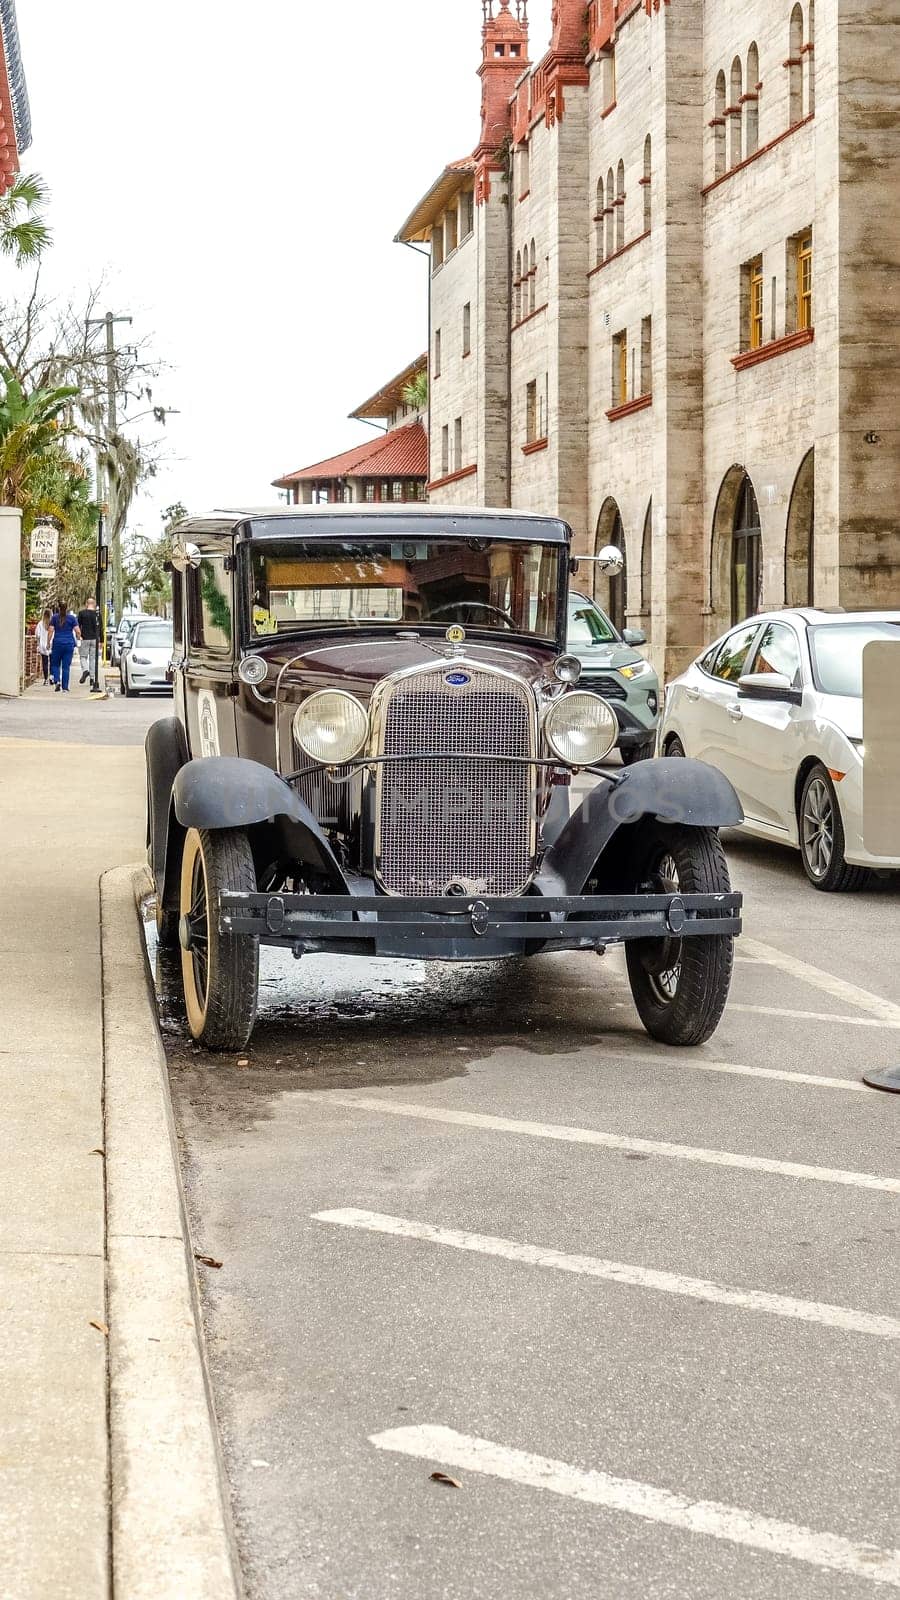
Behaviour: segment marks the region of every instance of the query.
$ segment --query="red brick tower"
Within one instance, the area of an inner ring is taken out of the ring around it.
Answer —
[[[586,33],[587,29],[585,0],[553,0],[551,21],[552,33],[550,50],[552,55],[568,60],[573,59],[584,61],[587,51]]]
[[[517,80],[530,64],[528,58],[527,0],[515,0],[515,15],[510,8],[510,0],[499,0],[499,9],[495,11],[496,0],[483,0],[484,21],[483,30],[483,59],[478,71],[482,81],[482,123],[480,141],[475,153],[476,158],[491,157],[497,152],[510,131],[510,100]]]

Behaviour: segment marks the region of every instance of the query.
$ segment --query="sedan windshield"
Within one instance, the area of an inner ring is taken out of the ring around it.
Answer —
[[[311,629],[432,624],[445,630],[455,623],[475,632],[505,630],[555,639],[556,634],[561,555],[568,555],[559,547],[519,541],[423,538],[367,541],[364,545],[343,541],[283,541],[254,545],[251,560],[252,631],[255,637]]]
[[[816,685],[822,693],[858,698],[862,696],[863,654],[866,645],[872,641],[888,639],[900,641],[900,622],[885,621],[871,621],[813,627],[808,631]]]
[[[171,623],[161,622],[157,624],[142,624],[135,628],[133,635],[134,648],[156,648],[171,649],[173,642],[173,631]]]

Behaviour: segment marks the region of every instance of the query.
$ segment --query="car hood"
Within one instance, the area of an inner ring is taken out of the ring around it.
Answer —
[[[428,641],[394,634],[388,638],[348,639],[344,636],[330,639],[275,641],[253,651],[269,662],[271,677],[290,664],[284,680],[294,687],[342,687],[366,700],[377,683],[391,674],[444,660],[449,667],[458,659],[508,671],[534,685],[539,681],[559,653],[552,644],[512,643],[508,646],[479,643],[471,639],[453,649],[443,640]]]
[[[634,647],[621,643],[600,643],[590,646],[581,646],[570,651],[582,663],[583,675],[588,676],[594,673],[636,664],[645,659]]]

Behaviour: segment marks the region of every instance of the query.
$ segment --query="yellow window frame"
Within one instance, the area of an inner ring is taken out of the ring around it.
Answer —
[[[813,328],[812,283],[812,235],[808,234],[799,240],[797,250],[797,291],[798,329],[802,331]]]
[[[749,349],[754,350],[761,348],[763,341],[764,317],[764,286],[762,258],[760,257],[750,263],[749,272]]]
[[[618,403],[622,405],[627,403],[628,395],[628,352],[627,339],[623,334],[618,340]]]

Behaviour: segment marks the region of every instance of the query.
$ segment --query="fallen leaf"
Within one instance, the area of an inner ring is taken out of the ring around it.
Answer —
[[[248,1057],[243,1057],[238,1059],[236,1064],[240,1068],[244,1068],[249,1067],[250,1063]]]
[[[441,1484],[459,1489],[463,1486],[460,1481],[449,1475],[441,1471],[435,1471],[430,1474],[430,1480]]]
[[[100,1332],[104,1337],[108,1337],[109,1332],[109,1328],[106,1323],[95,1320],[91,1320],[88,1325]]]
[[[223,1262],[211,1256],[195,1252],[195,1260],[211,1268],[219,1269],[223,1266]]]
[[[89,1153],[98,1155],[105,1158],[105,1150],[98,1147],[94,1149]]]

